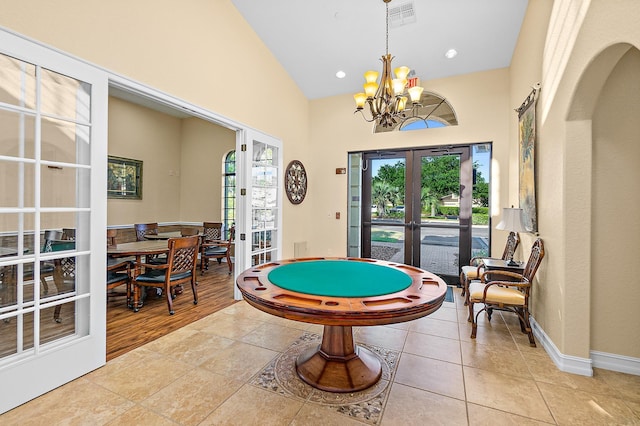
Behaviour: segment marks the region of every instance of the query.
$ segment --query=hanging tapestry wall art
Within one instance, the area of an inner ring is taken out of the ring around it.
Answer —
[[[519,122],[518,126],[519,130],[519,206],[523,209],[524,221],[524,225],[529,231],[534,233],[538,231],[536,201],[536,181],[535,158],[536,124],[535,112],[536,106],[536,94],[539,89],[539,83],[527,97],[520,107],[516,109]]]

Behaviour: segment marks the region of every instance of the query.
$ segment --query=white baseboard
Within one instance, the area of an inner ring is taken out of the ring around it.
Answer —
[[[543,347],[558,368],[562,371],[587,376],[593,376],[593,367],[635,375],[640,375],[640,358],[636,358],[620,355],[596,351],[590,351],[590,359],[581,358],[562,354],[533,317],[530,317],[532,328],[535,336],[538,341]]]
[[[593,362],[593,367],[636,375],[640,375],[640,359],[626,356],[596,351],[590,351],[590,355]]]
[[[530,320],[534,335],[537,340],[543,347],[557,367],[562,371],[585,376],[593,376],[592,360],[587,358],[583,358],[567,355],[561,353],[553,342],[546,334],[532,316]]]

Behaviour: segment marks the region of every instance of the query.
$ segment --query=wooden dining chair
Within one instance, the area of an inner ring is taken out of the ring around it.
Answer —
[[[477,317],[485,310],[490,321],[493,310],[497,310],[513,312],[518,316],[522,333],[527,333],[531,347],[536,346],[529,318],[529,304],[532,283],[535,275],[545,254],[543,241],[537,238],[532,247],[528,261],[522,274],[507,271],[497,270],[485,271],[481,276],[480,280],[471,282],[468,289],[469,311],[469,320],[472,324],[471,338],[475,340],[477,332]],[[474,315],[474,306],[477,302],[483,304],[482,308]]]
[[[221,240],[223,239],[222,234],[222,222],[203,222],[203,241],[210,241]]]
[[[107,296],[118,296],[122,294],[111,291],[124,284],[126,289],[126,301],[128,307],[132,307],[131,280],[132,272],[132,268],[135,263],[135,257],[115,257],[107,255],[107,273],[106,282]],[[107,249],[117,247],[117,229],[107,229]]]
[[[483,265],[483,259],[492,258],[479,256],[471,259],[470,264],[462,267],[459,279],[460,284],[462,289],[461,296],[466,296],[467,292],[470,280],[478,279],[484,270]],[[510,232],[507,239],[501,260],[507,260],[512,258],[520,242],[519,234],[516,232]],[[465,305],[468,305],[468,298],[465,297]]]
[[[120,296],[121,294],[112,291],[122,285],[125,285],[125,290],[127,307],[132,307],[131,282],[131,269],[132,265],[131,261],[123,258],[119,258],[107,257],[107,268],[106,283],[107,297],[116,296]]]
[[[117,247],[117,229],[107,229],[107,234],[106,232],[107,238],[107,248],[113,248]]]
[[[190,236],[192,237],[174,238],[168,239],[168,244],[169,250],[166,264],[151,264],[145,263],[141,265],[145,268],[145,272],[134,279],[133,304],[134,311],[138,312],[141,306],[140,301],[141,287],[150,287],[162,289],[167,299],[167,303],[170,315],[174,315],[173,304],[172,302],[175,297],[175,287],[184,283],[190,282],[194,298],[193,303],[197,305],[198,301],[196,282],[196,269],[199,245],[199,236]]]
[[[158,228],[158,223],[140,223],[138,224],[134,224],[134,226],[136,237],[136,241],[146,241],[145,235],[157,235],[159,227]],[[162,255],[149,255],[145,260],[146,263],[155,263],[164,264],[167,260],[166,256]]]
[[[233,266],[230,253],[236,228],[233,225],[230,229],[230,236],[228,240],[223,240],[221,229],[223,224],[216,222],[203,222],[203,241],[200,249],[201,275],[208,269],[209,263],[209,259],[217,259],[219,265],[225,258],[229,269],[229,274],[233,273]]]
[[[184,237],[190,236],[199,235],[199,229],[194,227],[188,227],[184,228],[181,228],[181,236]]]
[[[158,234],[158,223],[140,223],[134,225],[135,232],[136,236],[136,241],[144,241],[147,234],[156,235]]]

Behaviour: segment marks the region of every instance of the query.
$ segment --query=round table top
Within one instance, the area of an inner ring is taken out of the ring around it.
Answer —
[[[247,302],[261,310],[277,316],[316,324],[350,326],[388,324],[407,321],[427,315],[438,309],[444,301],[447,285],[440,277],[427,271],[408,265],[371,259],[351,258],[306,258],[283,260],[257,266],[246,270],[239,275],[236,284]],[[383,274],[395,282],[391,285],[380,282],[370,282],[371,289],[366,289],[367,277]],[[339,276],[348,270],[363,272],[358,276]],[[336,278],[338,285],[328,283],[327,277]],[[356,289],[351,296],[349,287]],[[321,289],[324,282],[328,290]],[[316,270],[324,270],[319,274]],[[308,283],[309,289],[304,288]]]
[[[350,261],[345,259],[331,259],[288,263],[272,269],[267,276],[270,282],[284,289],[310,295],[341,297],[366,297],[383,295],[393,293],[407,289],[412,283],[411,277],[399,269],[385,265],[367,262]]]

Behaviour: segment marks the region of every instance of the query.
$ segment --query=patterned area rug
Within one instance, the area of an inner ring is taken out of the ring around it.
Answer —
[[[360,345],[372,351],[381,361],[382,369],[382,376],[378,383],[371,387],[362,391],[351,393],[336,393],[319,390],[303,382],[298,376],[295,369],[295,361],[298,355],[311,346],[318,346],[321,342],[321,335],[306,332],[283,353],[277,357],[261,371],[250,380],[251,384],[276,393],[301,400],[305,402],[324,406],[334,411],[370,424],[375,425],[379,423],[387,400],[391,382],[396,370],[400,352],[390,350],[370,345]]]

